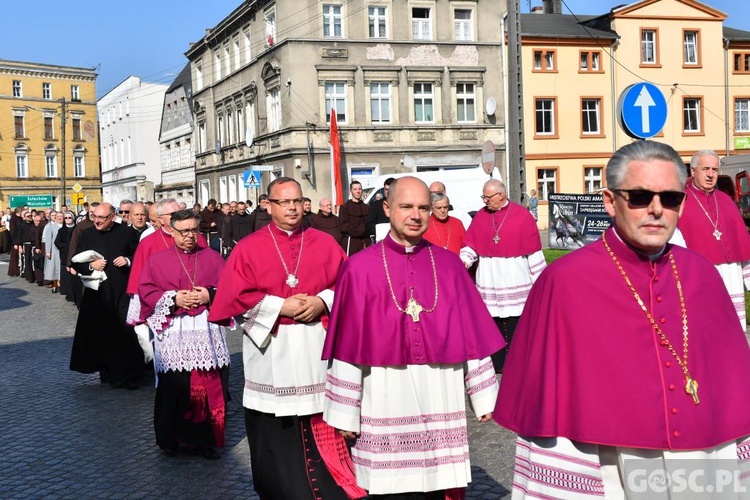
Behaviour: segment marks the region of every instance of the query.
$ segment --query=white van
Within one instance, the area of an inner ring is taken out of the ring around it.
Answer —
[[[442,170],[410,173],[403,173],[382,175],[363,185],[363,197],[367,203],[371,202],[378,193],[382,193],[383,184],[386,179],[408,176],[416,177],[424,181],[428,186],[433,182],[438,181],[443,183],[446,187],[446,193],[453,208],[449,215],[458,218],[467,229],[473,214],[484,206],[481,197],[484,183],[492,178],[503,181],[499,171],[496,167],[491,178],[484,170],[481,166],[469,168],[447,168]],[[378,229],[378,235],[382,232]]]

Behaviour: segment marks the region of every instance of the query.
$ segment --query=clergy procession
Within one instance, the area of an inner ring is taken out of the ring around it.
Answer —
[[[253,210],[253,201],[186,206],[170,198],[148,203],[116,200],[88,205],[79,213],[21,207],[5,211],[2,221],[9,276],[44,288],[79,308],[68,366],[84,384],[90,373],[108,390],[136,391],[154,376],[153,420],[138,423],[166,460],[216,460],[227,454],[228,410],[233,393],[242,409],[254,490],[261,499],[460,499],[482,495],[471,487],[473,470],[470,419],[483,430],[499,425],[516,434],[513,479],[505,491],[515,499],[750,498],[750,350],[745,333],[745,288],[750,286],[750,237],[734,201],[718,189],[719,156],[711,150],[697,151],[688,167],[670,145],[644,139],[619,148],[607,163],[603,203],[612,223],[599,239],[548,264],[537,227],[538,205],[513,203],[502,180],[489,177],[476,197],[477,209],[466,226],[453,210],[450,183],[427,183],[411,175],[387,178],[379,193],[366,202],[360,180],[351,179],[348,202],[320,198],[316,214],[297,179],[281,176],[271,182]],[[242,339],[242,356],[232,363],[231,339]],[[230,385],[230,370],[243,372],[244,386]]]

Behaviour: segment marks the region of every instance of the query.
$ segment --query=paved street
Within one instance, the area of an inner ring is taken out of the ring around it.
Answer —
[[[67,370],[77,312],[75,307],[47,289],[7,275],[7,254],[0,258],[0,405],[2,412],[0,428],[0,498],[257,498],[253,491],[248,447],[245,435],[241,402],[242,375],[241,342],[238,333],[229,336],[233,364],[230,373],[231,400],[227,415],[227,443],[220,460],[210,461],[186,452],[170,458],[160,452],[154,441],[152,423],[153,375],[148,376],[138,391],[116,390],[100,384],[97,375],[83,375]],[[473,480],[467,492],[467,498],[496,499],[509,495],[512,472],[514,436],[493,423],[480,425],[470,419]]]

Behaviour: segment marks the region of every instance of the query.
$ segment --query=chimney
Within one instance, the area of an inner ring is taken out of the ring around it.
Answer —
[[[562,0],[543,0],[544,8],[544,13],[549,14],[562,14]]]
[[[535,6],[531,8],[531,13],[534,14],[543,14],[544,12],[544,7],[542,6]]]

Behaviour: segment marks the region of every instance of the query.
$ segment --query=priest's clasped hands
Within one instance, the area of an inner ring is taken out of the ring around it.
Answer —
[[[97,259],[91,262],[90,267],[92,270],[103,271],[107,264],[107,259]],[[128,259],[122,256],[120,256],[115,258],[112,262],[115,267],[119,267],[128,266]]]
[[[175,305],[180,308],[187,310],[193,309],[209,303],[210,297],[208,290],[204,287],[195,286],[192,290],[179,290],[175,297]]]
[[[325,303],[320,297],[313,295],[313,296],[302,293],[291,296],[285,299],[280,314],[282,316],[293,318],[295,321],[304,322],[312,322],[325,312]]]

